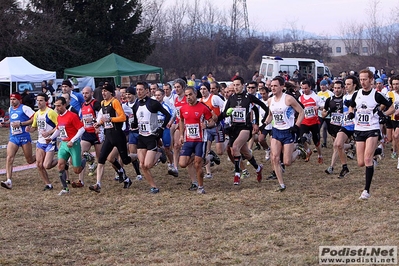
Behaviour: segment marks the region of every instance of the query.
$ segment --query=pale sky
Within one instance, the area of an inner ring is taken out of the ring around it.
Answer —
[[[374,2],[378,2],[377,9],[379,10],[378,15],[381,25],[392,24],[391,9],[397,8],[396,14],[399,14],[399,0],[284,0],[280,1],[276,0],[246,0],[249,17],[249,23],[256,31],[277,31],[283,29],[292,29],[294,24],[296,29],[314,33],[326,36],[335,36],[340,35],[340,26],[349,23],[364,24],[367,20],[367,11],[372,7]],[[231,10],[234,0],[200,0],[200,5],[211,2],[210,4],[228,12]],[[175,2],[175,0],[166,0],[167,4]],[[189,3],[194,3],[194,0],[184,0]]]

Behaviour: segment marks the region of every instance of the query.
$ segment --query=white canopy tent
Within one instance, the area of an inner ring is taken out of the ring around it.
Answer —
[[[7,57],[3,59],[0,63],[0,82],[10,82],[10,95],[12,92],[12,82],[39,82],[39,81],[56,79],[56,71],[47,71],[39,68],[31,64],[31,63],[21,56],[17,57]]]

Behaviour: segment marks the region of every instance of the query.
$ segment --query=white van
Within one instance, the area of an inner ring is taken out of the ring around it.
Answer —
[[[282,71],[286,71],[292,78],[294,71],[298,69],[302,77],[308,77],[308,74],[312,74],[314,79],[317,80],[322,78],[324,74],[328,74],[329,77],[331,77],[331,73],[328,67],[321,62],[317,60],[313,59],[301,58],[284,58],[276,56],[268,56],[264,55],[266,56],[262,56],[262,62],[261,62],[259,74],[263,74],[265,78],[270,79],[280,75],[279,72]]]

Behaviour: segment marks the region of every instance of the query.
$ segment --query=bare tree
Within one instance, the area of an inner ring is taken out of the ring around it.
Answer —
[[[346,52],[349,53],[353,53],[360,54],[360,52],[359,48],[362,47],[363,41],[364,32],[364,28],[363,25],[359,24],[354,21],[346,23],[340,25],[340,31],[341,37],[345,45]]]
[[[368,3],[370,3],[370,7],[366,10],[367,17],[367,21],[368,21],[366,25],[367,31],[366,30],[368,39],[366,40],[370,54],[377,54],[381,39],[381,30],[382,22],[381,24],[382,19],[380,18],[383,16],[379,16],[379,10],[380,0],[372,0]]]

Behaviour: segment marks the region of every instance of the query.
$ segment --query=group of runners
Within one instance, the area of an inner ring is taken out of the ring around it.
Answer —
[[[168,162],[168,174],[178,177],[180,168],[186,168],[191,182],[189,190],[205,193],[204,178],[213,178],[211,164],[220,164],[220,155],[226,153],[234,168],[232,176],[233,185],[239,185],[249,174],[246,165],[254,166],[257,181],[261,183],[263,166],[255,158],[252,151],[254,145],[265,150],[265,161],[271,160],[273,172],[267,179],[277,179],[279,184],[276,192],[286,191],[283,175],[286,166],[291,165],[298,157],[310,162],[313,151],[309,147],[313,140],[318,163],[323,165],[322,147],[326,147],[326,137],[321,137],[324,125],[333,139],[333,152],[330,166],[324,171],[329,175],[333,174],[336,161],[340,159],[342,167],[338,177],[343,178],[350,172],[346,161],[351,153],[356,153],[358,166],[365,166],[365,186],[360,199],[370,198],[370,186],[374,171],[374,159],[377,154],[383,153],[381,139],[394,142],[392,157],[397,152],[399,116],[396,112],[399,106],[399,77],[391,76],[389,90],[386,96],[374,87],[373,72],[363,69],[358,76],[349,76],[344,80],[331,81],[327,78],[320,82],[320,92],[314,92],[308,80],[286,82],[281,76],[265,82],[250,81],[247,85],[242,77],[237,76],[229,86],[223,87],[216,81],[201,83],[199,89],[187,85],[186,81],[178,78],[172,84],[166,83],[160,88],[157,83],[149,84],[140,81],[134,86],[117,90],[110,84],[103,85],[101,89],[103,100],[99,101],[93,98],[93,88],[85,87],[80,95],[72,91],[73,87],[69,79],[62,82],[63,95],[55,98],[55,111],[47,106],[48,95],[42,92],[37,95],[37,113],[21,103],[21,97],[18,93],[10,94],[10,112],[10,138],[7,147],[6,170],[7,180],[0,183],[3,188],[12,189],[12,167],[18,148],[22,147],[27,163],[36,163],[39,174],[45,184],[44,191],[53,189],[47,170],[57,166],[62,186],[59,196],[69,194],[69,187],[84,187],[85,165],[88,164],[89,175],[96,175],[96,183],[89,186],[90,191],[101,192],[105,161],[109,161],[116,172],[116,178],[126,190],[132,183],[125,170],[127,165],[132,164],[137,180],[146,179],[150,186],[150,193],[158,193],[159,189],[151,170],[156,164]],[[38,137],[35,154],[33,156],[30,133],[38,129]],[[70,165],[79,177],[77,181],[70,182],[68,171]],[[89,152],[94,145],[95,157]]]

